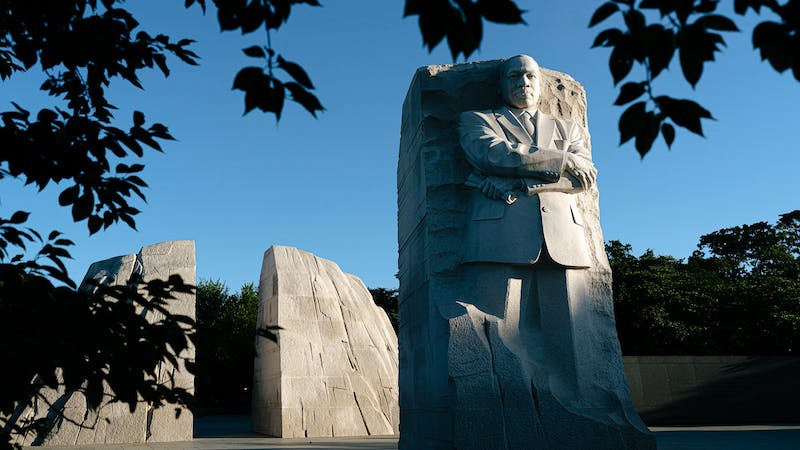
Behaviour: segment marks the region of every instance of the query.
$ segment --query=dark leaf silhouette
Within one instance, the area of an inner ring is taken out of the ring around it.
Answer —
[[[251,57],[264,57],[267,55],[266,54],[263,48],[259,46],[252,46],[244,49],[243,50],[244,54]]]
[[[667,146],[670,148],[675,138],[675,130],[672,125],[664,122],[661,126],[661,132]]]
[[[597,9],[592,16],[589,23],[589,27],[592,27],[605,20],[609,17],[615,13],[619,11],[619,4],[612,2],[607,2],[597,8]]]
[[[638,134],[642,127],[644,126],[646,110],[646,103],[642,101],[629,106],[626,110],[620,117],[619,123],[620,139],[620,146]]]
[[[325,111],[318,99],[300,85],[292,82],[289,82],[284,85],[290,93],[294,101],[298,102],[300,104],[310,113],[316,118],[316,111]]]
[[[314,86],[306,72],[297,64],[284,59],[279,55],[277,58],[278,66],[285,71],[299,84],[308,89],[314,89]]]
[[[621,88],[620,94],[616,100],[614,104],[617,105],[623,105],[637,99],[638,98],[645,93],[645,83],[640,83],[629,82],[624,84]]]

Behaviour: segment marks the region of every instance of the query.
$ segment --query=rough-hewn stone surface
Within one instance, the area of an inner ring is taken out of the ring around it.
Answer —
[[[193,435],[193,414],[184,408],[177,419],[174,405],[167,405],[160,408],[150,408],[142,402],[132,414],[126,404],[118,403],[103,404],[96,412],[87,412],[85,397],[79,393],[48,390],[44,393],[50,402],[65,405],[64,416],[81,425],[77,425],[69,420],[58,420],[51,413],[48,424],[50,431],[43,435],[29,434],[18,441],[24,445],[64,445],[109,444],[184,441],[191,440]],[[126,285],[133,275],[140,275],[145,283],[154,279],[165,279],[174,274],[179,274],[186,284],[195,285],[195,250],[194,241],[170,241],[143,247],[139,253],[112,258],[91,264],[80,289],[92,289],[87,281],[92,279],[107,285]],[[182,366],[177,367],[164,363],[159,372],[159,380],[166,381],[169,373],[173,373],[177,386],[192,390],[194,385],[194,376]],[[169,301],[166,307],[170,312],[195,318],[195,294],[176,294],[176,299]],[[43,402],[37,402],[23,414],[32,418],[48,417],[48,411]],[[190,360],[194,360],[194,347],[180,355]],[[157,320],[153,313],[149,313],[148,320]]]
[[[523,448],[592,449],[655,448],[655,442],[632,408],[614,323],[610,271],[599,223],[598,192],[595,187],[576,196],[585,222],[585,233],[592,257],[592,267],[570,276],[569,289],[581,289],[581,303],[568,306],[572,326],[567,332],[574,363],[570,369],[576,382],[565,390],[554,373],[530,373],[530,365],[520,360],[520,355],[536,356],[536,349],[520,350],[519,333],[510,332],[519,320],[512,311],[519,311],[519,299],[510,283],[505,316],[489,315],[460,300],[471,297],[462,260],[470,191],[463,185],[471,169],[458,142],[458,116],[462,111],[492,109],[503,104],[497,90],[500,60],[473,63],[423,67],[416,72],[404,102],[398,170],[399,269],[401,449],[519,449]],[[586,118],[586,95],[581,85],[566,74],[542,68],[541,112],[582,124],[587,148],[591,149]],[[573,394],[555,396],[556,389]]]
[[[258,338],[254,378],[253,429],[257,432],[285,438],[339,436],[388,435],[397,434],[399,420],[397,378],[398,373],[397,340],[386,313],[374,303],[368,290],[357,277],[343,273],[336,263],[292,247],[274,246],[265,251],[260,281],[259,327],[280,326],[277,344],[265,339]]]

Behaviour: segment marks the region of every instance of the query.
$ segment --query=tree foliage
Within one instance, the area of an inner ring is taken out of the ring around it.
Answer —
[[[257,290],[253,283],[245,283],[238,292],[232,294],[227,286],[219,280],[199,280],[197,287],[197,333],[195,339],[197,355],[197,366],[195,382],[198,407],[230,411],[249,411],[252,390],[257,320],[259,298]]]
[[[660,134],[669,148],[674,142],[676,125],[703,137],[702,121],[713,118],[711,112],[693,100],[675,98],[655,93],[654,82],[670,65],[676,55],[684,78],[693,88],[697,85],[707,64],[712,62],[725,45],[724,33],[740,31],[732,18],[718,12],[719,0],[613,0],[604,3],[596,9],[588,26],[593,27],[614,17],[620,17],[623,26],[608,28],[598,33],[592,47],[610,47],[609,68],[615,85],[627,79],[635,65],[643,69],[643,79],[626,82],[620,86],[620,92],[615,102],[618,106],[629,105],[619,118],[620,146],[633,138],[638,153],[644,158]],[[800,82],[800,0],[734,0],[734,11],[736,15],[771,13],[773,17],[758,24],[752,30],[753,47],[759,51],[762,60],[767,60],[778,73],[791,69],[795,78]]]
[[[167,303],[177,293],[193,291],[193,286],[185,285],[178,276],[146,283],[134,278],[125,286],[90,285],[88,290],[77,290],[70,286],[55,287],[46,276],[54,274],[56,279],[67,278],[66,272],[41,262],[40,258],[58,260],[65,252],[63,245],[50,241],[57,236],[53,234],[33,260],[0,264],[0,354],[6,368],[0,376],[0,425],[0,448],[13,448],[11,434],[46,433],[47,419],[33,421],[20,413],[37,402],[50,406],[53,414],[61,415],[63,405],[52,405],[48,391],[62,389],[68,393],[83,393],[88,410],[95,410],[103,403],[124,402],[132,412],[142,400],[153,407],[169,403],[185,406],[192,406],[192,393],[174,385],[174,374],[166,372],[167,381],[158,381],[157,372],[165,361],[177,366],[182,352],[189,346],[194,322],[189,317],[168,313]],[[60,420],[71,420],[63,415]]]
[[[639,257],[633,256],[631,246],[615,241],[608,242],[607,249],[614,277],[614,297],[618,331],[623,353],[632,355],[663,354],[796,354],[800,343],[800,209],[780,216],[775,225],[764,222],[722,229],[701,237],[698,249],[686,262],[669,256],[656,256],[649,250]]]
[[[0,79],[4,80],[21,73],[41,70],[45,78],[41,87],[55,103],[34,113],[14,102],[11,110],[0,113],[0,179],[16,178],[41,190],[54,185],[60,190],[58,205],[70,208],[75,222],[85,222],[91,235],[120,221],[134,228],[137,209],[128,203],[133,198],[145,199],[142,189],[147,185],[138,175],[144,165],[134,162],[143,155],[145,146],[161,151],[159,140],[173,139],[164,125],[146,122],[143,112],[134,112],[131,123],[116,125],[106,90],[112,82],[122,80],[140,88],[139,73],[154,68],[168,76],[167,59],[170,55],[193,65],[197,56],[188,49],[191,39],[174,40],[163,34],[152,35],[138,28],[137,20],[115,0],[10,0],[0,3]],[[44,239],[41,233],[25,225],[29,213],[19,211],[0,219],[0,339],[0,356],[8,367],[0,391],[0,447],[11,448],[11,433],[41,429],[43,422],[30,422],[14,412],[35,400],[48,402],[43,390],[61,388],[86,395],[88,409],[95,409],[104,401],[121,401],[134,410],[139,399],[156,406],[167,402],[189,406],[192,395],[168,382],[158,384],[153,376],[163,362],[176,362],[182,350],[188,346],[194,321],[186,317],[169,314],[165,306],[174,293],[193,291],[178,277],[144,283],[134,278],[128,286],[97,286],[92,290],[78,290],[62,263],[72,243],[55,230]],[[113,391],[111,398],[104,396],[104,383]],[[159,318],[152,323],[144,319],[148,312]],[[52,280],[65,284],[57,287]]]
[[[370,288],[369,291],[376,305],[384,309],[391,323],[396,334],[399,328],[398,317],[398,289],[374,288]]]

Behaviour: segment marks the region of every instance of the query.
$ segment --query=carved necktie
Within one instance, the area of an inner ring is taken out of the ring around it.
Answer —
[[[531,114],[527,111],[523,111],[521,115],[521,122],[523,126],[528,133],[532,138],[535,138],[535,127],[532,118]]]

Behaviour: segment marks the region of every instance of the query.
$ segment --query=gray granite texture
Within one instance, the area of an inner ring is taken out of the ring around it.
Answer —
[[[632,407],[615,328],[611,290],[611,275],[599,222],[598,192],[596,183],[578,193],[564,193],[581,224],[589,258],[577,268],[545,271],[532,264],[507,264],[489,259],[476,265],[468,254],[475,243],[466,239],[469,220],[477,220],[471,210],[476,193],[467,180],[475,168],[467,159],[459,140],[459,116],[466,111],[490,111],[504,106],[498,90],[503,60],[422,67],[415,74],[403,105],[398,172],[399,317],[401,434],[400,449],[653,449],[656,443]],[[568,75],[542,68],[538,111],[574,126],[587,159],[591,161],[591,146],[586,117],[586,97],[582,86]],[[531,298],[538,298],[539,329],[519,325],[533,320]],[[522,193],[515,204],[498,208],[525,207],[537,200]],[[488,249],[508,236],[486,235],[480,244]],[[490,286],[504,270],[507,276],[499,286]],[[483,282],[487,267],[493,276]],[[539,294],[530,294],[532,282]]]
[[[253,400],[253,431],[283,438],[383,435],[395,435],[398,431],[399,416],[397,383],[398,369],[397,338],[385,312],[375,304],[367,288],[357,277],[342,272],[336,263],[292,247],[272,246],[265,252],[259,287],[260,297],[258,327],[279,326],[277,343],[257,337]]]

